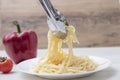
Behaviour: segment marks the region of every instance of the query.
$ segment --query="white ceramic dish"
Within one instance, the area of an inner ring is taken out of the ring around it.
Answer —
[[[38,76],[42,78],[53,79],[70,79],[82,77],[87,76],[94,73],[105,69],[109,67],[111,63],[108,59],[98,57],[94,56],[88,56],[94,60],[96,60],[94,61],[98,63],[99,64],[105,63],[102,65],[101,65],[93,71],[81,72],[82,73],[68,74],[44,74],[46,73],[42,74],[44,73],[38,74],[37,74],[32,71],[32,67],[34,64],[38,64],[37,63],[39,59],[39,58],[30,59],[22,62],[17,65],[17,70],[21,72],[29,74]]]

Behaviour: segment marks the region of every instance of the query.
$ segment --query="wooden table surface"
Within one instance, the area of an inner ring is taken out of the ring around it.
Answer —
[[[64,15],[67,19],[69,23],[69,24],[74,25],[76,29],[76,33],[80,42],[80,44],[74,44],[74,47],[91,47],[110,46],[120,46],[120,13],[118,0],[51,0],[55,7],[59,9]],[[43,10],[38,1],[39,0],[0,0],[0,49],[3,49],[3,45],[1,45],[2,41],[2,37],[7,33],[11,32],[12,31],[16,31],[15,25],[14,27],[12,24],[12,20],[18,20],[20,23],[22,30],[27,29],[33,29],[37,33],[39,41],[38,46],[38,48],[47,48],[47,35],[48,29],[46,21],[47,19],[45,14]]]

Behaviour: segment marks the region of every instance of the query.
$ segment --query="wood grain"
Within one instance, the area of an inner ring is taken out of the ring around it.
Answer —
[[[80,42],[80,44],[74,44],[74,47],[92,47],[111,46],[120,46],[120,15],[119,4],[117,0],[74,0],[51,0],[55,7],[56,7],[65,15],[68,20],[70,24],[74,25],[76,29],[76,33]],[[31,29],[35,30],[37,34],[39,39],[39,43],[38,48],[47,48],[47,35],[48,29],[46,21],[47,18],[46,17],[43,10],[42,9],[37,0],[0,0],[2,5],[1,4],[0,12],[1,16],[0,17],[1,22],[0,23],[0,41],[2,41],[2,37],[7,33],[16,30],[14,26],[11,23],[11,21],[16,19],[17,20],[19,21],[21,25],[23,30],[26,29]],[[0,49],[3,49],[3,44],[1,47],[0,45]],[[64,47],[66,47],[65,44]]]

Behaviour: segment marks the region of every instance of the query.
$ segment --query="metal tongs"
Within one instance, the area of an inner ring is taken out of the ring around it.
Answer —
[[[65,39],[66,35],[67,37],[66,28],[68,25],[66,18],[56,9],[54,8],[50,1],[51,0],[39,0],[42,5],[42,6],[44,9],[47,15],[48,20],[47,21],[49,28],[55,36],[61,39]]]

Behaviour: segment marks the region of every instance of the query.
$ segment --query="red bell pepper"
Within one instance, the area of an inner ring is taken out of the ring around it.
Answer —
[[[6,57],[0,57],[0,71],[3,73],[8,73],[12,70],[13,66],[13,64],[12,60]]]
[[[6,34],[3,38],[3,42],[5,49],[6,53],[10,56],[11,60],[12,58],[13,60],[16,64],[22,61],[32,58],[36,57],[37,49],[37,45],[38,41],[37,40],[37,36],[35,32],[31,30],[28,30],[21,32],[20,27],[17,21],[14,21],[13,24],[17,26],[18,32],[13,32]]]

